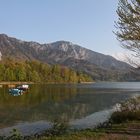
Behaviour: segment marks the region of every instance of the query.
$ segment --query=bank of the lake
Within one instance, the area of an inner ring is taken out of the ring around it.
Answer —
[[[41,134],[37,133],[33,135],[27,136],[21,136],[20,133],[15,130],[13,132],[10,137],[1,137],[2,140],[8,140],[12,138],[14,140],[14,138],[21,140],[25,139],[26,140],[73,140],[120,140],[139,140],[140,138],[140,114],[139,116],[140,110],[140,97],[134,97],[122,103],[118,106],[120,107],[117,106],[115,111],[112,114],[109,120],[99,125],[95,128],[87,129],[78,129],[80,130],[70,129],[67,123],[54,123],[52,127],[47,130],[42,132]]]
[[[140,138],[140,121],[130,121],[126,123],[116,124],[112,124],[112,126],[110,127],[102,127],[95,129],[76,130],[74,132],[73,130],[65,131],[66,130],[65,126],[58,125],[58,127],[54,127],[54,128],[41,134],[38,134],[22,137],[19,132],[15,130],[11,133],[11,136],[7,137],[1,137],[1,140],[139,140]]]
[[[140,91],[140,83],[133,83],[125,82],[121,83],[115,82],[100,82],[102,83],[86,84],[49,84],[45,85],[39,84],[31,84],[28,94],[23,94],[22,96],[14,97],[8,94],[8,87],[4,85],[0,90],[0,107],[1,105],[0,112],[0,132],[2,135],[4,129],[6,130],[4,134],[7,134],[7,128],[10,132],[16,126],[24,127],[24,129],[18,129],[22,134],[26,133],[28,135],[33,135],[41,131],[44,132],[47,122],[53,123],[53,121],[57,119],[59,123],[65,121],[72,124],[78,129],[84,129],[88,128],[93,131],[93,125],[94,127],[99,119],[99,123],[105,119],[106,119],[105,115],[109,116],[109,110],[113,108],[116,103],[122,102],[132,97],[139,95]],[[80,131],[76,131],[77,134]]]
[[[35,82],[28,82],[24,81],[26,82],[20,81],[15,81],[17,82],[13,81],[3,81],[5,82],[0,82],[0,85],[17,85],[30,84],[28,85],[33,84],[35,84]]]
[[[44,82],[38,81],[34,82],[24,81],[1,81],[0,84],[0,86],[7,85],[7,86],[10,85],[8,86],[12,85],[16,85],[14,86],[18,85],[22,85],[27,84],[27,85],[38,84],[47,84],[45,85],[52,84],[92,84],[97,83],[95,81],[93,82],[94,81],[88,82]]]
[[[53,136],[51,137],[43,136],[38,139],[43,140],[74,140],[139,140],[140,138],[140,122],[135,122],[131,121],[133,122],[124,123],[117,125],[113,124],[111,128],[102,128],[95,130],[91,130],[93,129],[79,131],[67,134],[66,134],[59,136]],[[36,139],[38,140],[37,137]]]
[[[140,96],[136,97],[134,97],[126,101],[119,104],[119,106],[116,106],[116,109],[112,114],[110,118],[106,123],[102,123],[102,124],[93,129],[85,129],[78,131],[73,132],[59,136],[57,136],[57,135],[52,137],[42,136],[41,137],[42,140],[45,139],[50,140],[48,139],[62,140],[66,139],[67,140],[90,140],[139,140],[140,138]],[[55,135],[55,131],[49,131],[51,132]],[[59,127],[60,131],[62,130]],[[62,131],[64,131],[63,128]],[[57,128],[56,126],[55,129]]]
[[[30,139],[37,140],[139,140],[140,138],[140,121],[134,122],[136,121],[132,121],[130,122],[118,124],[113,124],[112,127],[101,128],[97,129],[91,129],[83,130],[79,131],[71,132],[57,136],[41,136],[37,138],[32,138]]]

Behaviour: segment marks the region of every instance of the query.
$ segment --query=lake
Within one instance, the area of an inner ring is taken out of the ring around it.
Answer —
[[[20,130],[24,134],[32,134],[38,132],[40,132],[45,129],[50,127],[52,122],[56,121],[64,121],[69,122],[72,127],[77,128],[86,128],[95,126],[98,122],[105,120],[109,116],[112,109],[115,104],[125,100],[134,96],[140,95],[140,82],[98,82],[100,83],[86,84],[52,84],[30,85],[30,88],[28,92],[20,96],[13,96],[8,93],[8,87],[4,86],[0,88],[0,135],[8,133],[11,129],[16,128]]]

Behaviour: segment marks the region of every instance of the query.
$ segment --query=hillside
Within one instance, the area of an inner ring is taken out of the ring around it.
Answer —
[[[131,66],[124,62],[119,61],[112,57],[113,56],[106,55],[99,53],[93,51],[66,41],[59,41],[52,43],[46,44],[42,44],[35,42],[31,41],[29,42],[20,40],[12,37],[8,37],[8,36],[4,34],[0,34],[0,51],[2,56],[2,60],[8,57],[18,60],[37,60],[45,63],[52,64],[58,64],[72,68],[76,70],[77,71],[81,71],[86,73],[93,77],[93,79],[98,80],[122,80],[120,81],[127,80],[134,80],[134,78],[131,74],[134,70]]]

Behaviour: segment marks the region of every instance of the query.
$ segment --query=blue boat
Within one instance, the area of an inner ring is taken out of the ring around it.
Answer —
[[[14,96],[18,96],[23,94],[23,90],[22,90],[15,88],[13,89],[9,89],[9,93]]]

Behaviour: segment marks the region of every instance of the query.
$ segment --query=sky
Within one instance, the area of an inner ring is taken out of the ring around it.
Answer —
[[[69,41],[75,44],[77,44],[94,51],[106,54],[110,54],[110,55],[123,52],[123,50],[120,46],[120,44],[113,33],[114,29],[115,31],[114,23],[117,19],[116,9],[117,9],[118,0],[0,0],[0,32],[19,39],[29,41],[36,41],[40,43],[48,43],[57,41],[62,40]]]

